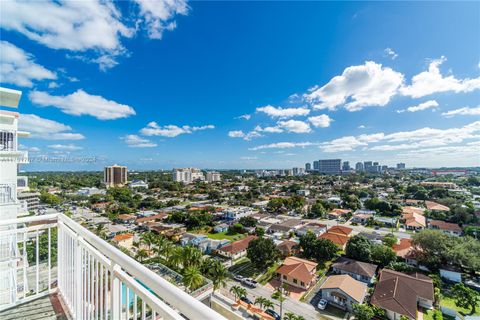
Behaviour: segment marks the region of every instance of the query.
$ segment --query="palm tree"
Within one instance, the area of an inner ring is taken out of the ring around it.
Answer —
[[[155,240],[155,236],[152,232],[148,232],[142,235],[142,239],[143,243],[145,243],[148,247],[149,251],[151,250],[151,246],[154,244]]]
[[[171,255],[168,261],[169,266],[170,266],[174,269],[178,269],[183,260],[183,248],[181,247],[174,247]]]
[[[212,282],[213,282],[213,292],[221,287],[225,287],[226,285],[229,274],[227,270],[223,264],[219,261],[214,261],[213,266],[210,273]]]
[[[191,292],[198,288],[203,284],[204,280],[198,268],[194,267],[188,267],[184,269],[183,279],[183,283]]]
[[[184,268],[187,268],[193,266],[197,267],[201,264],[202,255],[201,251],[194,247],[190,246],[186,246],[183,250],[182,255],[182,264]]]
[[[98,224],[95,231],[95,234],[101,238],[104,239],[106,238],[106,233],[105,226],[102,224]]]
[[[260,296],[256,298],[254,302],[255,305],[259,305],[260,308],[263,309],[264,303],[267,299],[263,297]]]
[[[246,296],[247,293],[245,288],[238,286],[233,286],[230,288],[230,292],[234,294],[235,298],[235,300],[237,300],[241,298]]]
[[[169,241],[169,240],[162,235],[160,235],[156,237],[155,236],[154,243],[156,247],[154,250],[156,251],[158,255],[163,255],[163,250]]]
[[[288,313],[285,313],[284,320],[296,320],[297,316],[294,314],[290,312],[286,312]]]
[[[263,302],[263,304],[264,308],[269,309],[267,308],[272,308],[274,307],[274,303],[270,300],[266,298],[265,299]]]
[[[169,260],[174,251],[176,246],[173,243],[169,242],[168,242],[164,245],[163,250],[163,258],[167,261]]]
[[[147,250],[143,249],[139,249],[141,250],[138,250],[135,256],[135,258],[141,262],[142,262],[147,258],[149,257]]]

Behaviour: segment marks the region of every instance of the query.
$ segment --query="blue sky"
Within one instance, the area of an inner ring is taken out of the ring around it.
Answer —
[[[2,2],[1,21],[0,79],[3,86],[24,91],[20,107],[22,128],[32,132],[31,138],[21,141],[32,157],[66,157],[72,160],[61,165],[37,161],[23,168],[30,170],[93,170],[112,163],[126,164],[133,169],[166,169],[183,166],[196,166],[204,168],[287,168],[324,158],[341,158],[351,162],[371,160],[391,165],[403,161],[409,166],[478,166],[480,150],[480,6],[478,2],[459,3],[301,2],[198,2],[137,0],[133,2]],[[93,163],[79,161],[80,157],[96,157]]]

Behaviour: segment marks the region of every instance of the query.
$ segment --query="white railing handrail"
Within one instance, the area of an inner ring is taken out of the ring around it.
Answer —
[[[116,265],[134,278],[140,281],[160,297],[164,301],[171,306],[179,311],[179,313],[190,319],[215,320],[221,320],[225,318],[201,302],[166,280],[134,259],[99,237],[65,215],[60,213],[44,215],[24,217],[15,219],[0,220],[0,226],[23,224],[42,221],[54,221],[59,223],[59,227],[63,226],[70,230],[70,232],[80,238],[91,246],[106,258],[110,260],[111,265]]]
[[[135,278],[139,280],[153,291],[159,294],[160,297],[190,319],[202,319],[206,320],[211,319],[220,320],[225,318],[204,304],[169,282],[137,261],[102,239],[63,214],[59,214],[58,219],[89,243],[114,263],[120,266],[127,272]]]

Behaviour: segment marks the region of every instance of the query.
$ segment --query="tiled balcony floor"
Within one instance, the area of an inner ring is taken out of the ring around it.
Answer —
[[[5,320],[66,320],[68,319],[56,294],[53,294],[48,296],[37,299],[20,305],[11,309],[0,312],[0,319]]]

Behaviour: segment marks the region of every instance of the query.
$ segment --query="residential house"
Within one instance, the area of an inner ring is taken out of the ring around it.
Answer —
[[[207,236],[199,234],[186,233],[182,235],[180,239],[180,242],[182,246],[189,246],[187,245],[194,246],[198,246],[199,243],[204,240],[207,239]]]
[[[340,249],[345,250],[346,245],[349,239],[350,235],[353,230],[353,229],[343,226],[334,226],[327,230],[327,232],[322,234],[319,238],[322,239],[326,239],[331,241],[339,247]]]
[[[112,242],[116,244],[117,246],[130,250],[133,246],[134,235],[130,233],[127,233],[123,234],[119,234],[113,237]]]
[[[397,257],[404,259],[407,264],[413,266],[417,266],[418,262],[416,258],[416,253],[415,249],[412,244],[411,239],[405,238],[401,238],[398,243],[393,245],[392,249],[396,253]]]
[[[402,214],[401,222],[405,229],[417,231],[421,230],[426,228],[426,219],[424,216],[424,209],[410,206],[406,206],[402,208],[403,213]]]
[[[428,210],[436,213],[447,212],[451,211],[450,210],[450,208],[448,207],[432,201],[425,201],[425,205]]]
[[[277,245],[277,248],[284,257],[287,257],[293,255],[298,254],[300,250],[300,246],[298,242],[293,241],[289,240],[286,240],[281,242],[281,243]]]
[[[229,220],[239,220],[240,218],[249,216],[255,213],[255,211],[248,207],[235,207],[233,208],[229,208],[224,210],[224,217]]]
[[[230,243],[230,241],[226,239],[221,239],[219,240],[207,238],[201,241],[196,245],[203,253],[208,254],[209,254]]]
[[[229,225],[225,223],[220,223],[222,224],[215,225],[213,229],[215,233],[219,233],[226,232],[228,230],[229,226]]]
[[[150,222],[161,221],[167,218],[168,216],[168,214],[164,213],[159,213],[154,215],[138,218],[135,220],[136,224],[141,225],[145,224]]]
[[[276,271],[277,277],[281,278],[282,282],[289,285],[303,289],[308,289],[311,285],[315,283],[316,279],[316,271],[317,263],[307,260],[292,256],[285,258],[283,263]]]
[[[339,257],[331,267],[333,272],[337,274],[346,274],[359,281],[369,284],[373,283],[378,266],[375,264],[368,263],[355,260],[344,257]]]
[[[308,233],[306,232],[311,232],[317,237],[326,232],[327,230],[327,225],[311,222],[295,230],[295,234],[299,237],[303,236],[304,235]]]
[[[367,285],[364,283],[356,280],[346,273],[341,275],[337,275],[329,276],[320,287],[321,294],[322,298],[326,300],[332,305],[344,310],[353,311],[353,304],[362,304],[367,294]]]
[[[351,222],[362,224],[366,224],[369,220],[369,219],[373,218],[373,216],[372,214],[362,213],[357,213],[352,217]]]
[[[418,273],[408,274],[387,269],[383,269],[381,272],[373,294],[371,300],[372,304],[386,311],[387,317],[392,320],[400,319],[401,315],[411,319],[418,319],[417,314],[418,307],[429,309],[433,308],[434,296],[434,288],[432,279],[427,276]]]
[[[451,223],[439,220],[430,220],[428,223],[428,228],[433,229],[439,230],[446,234],[453,236],[461,236],[462,232],[462,228],[457,224],[455,223]]]
[[[231,259],[234,260],[238,259],[242,257],[246,256],[249,243],[253,240],[257,238],[256,237],[251,235],[242,239],[226,245],[222,247],[221,247],[217,250],[218,254]]]
[[[335,219],[337,220],[341,218],[346,218],[347,215],[351,213],[351,210],[347,209],[342,209],[336,208],[334,209],[328,213],[328,218],[331,219]]]
[[[132,224],[135,222],[136,218],[136,216],[129,214],[121,214],[116,218],[116,222],[124,224]]]
[[[291,232],[294,232],[299,228],[305,224],[302,220],[298,219],[290,219],[283,222],[276,224],[271,225],[269,229],[268,230],[269,233],[279,233],[283,235],[287,235]]]

